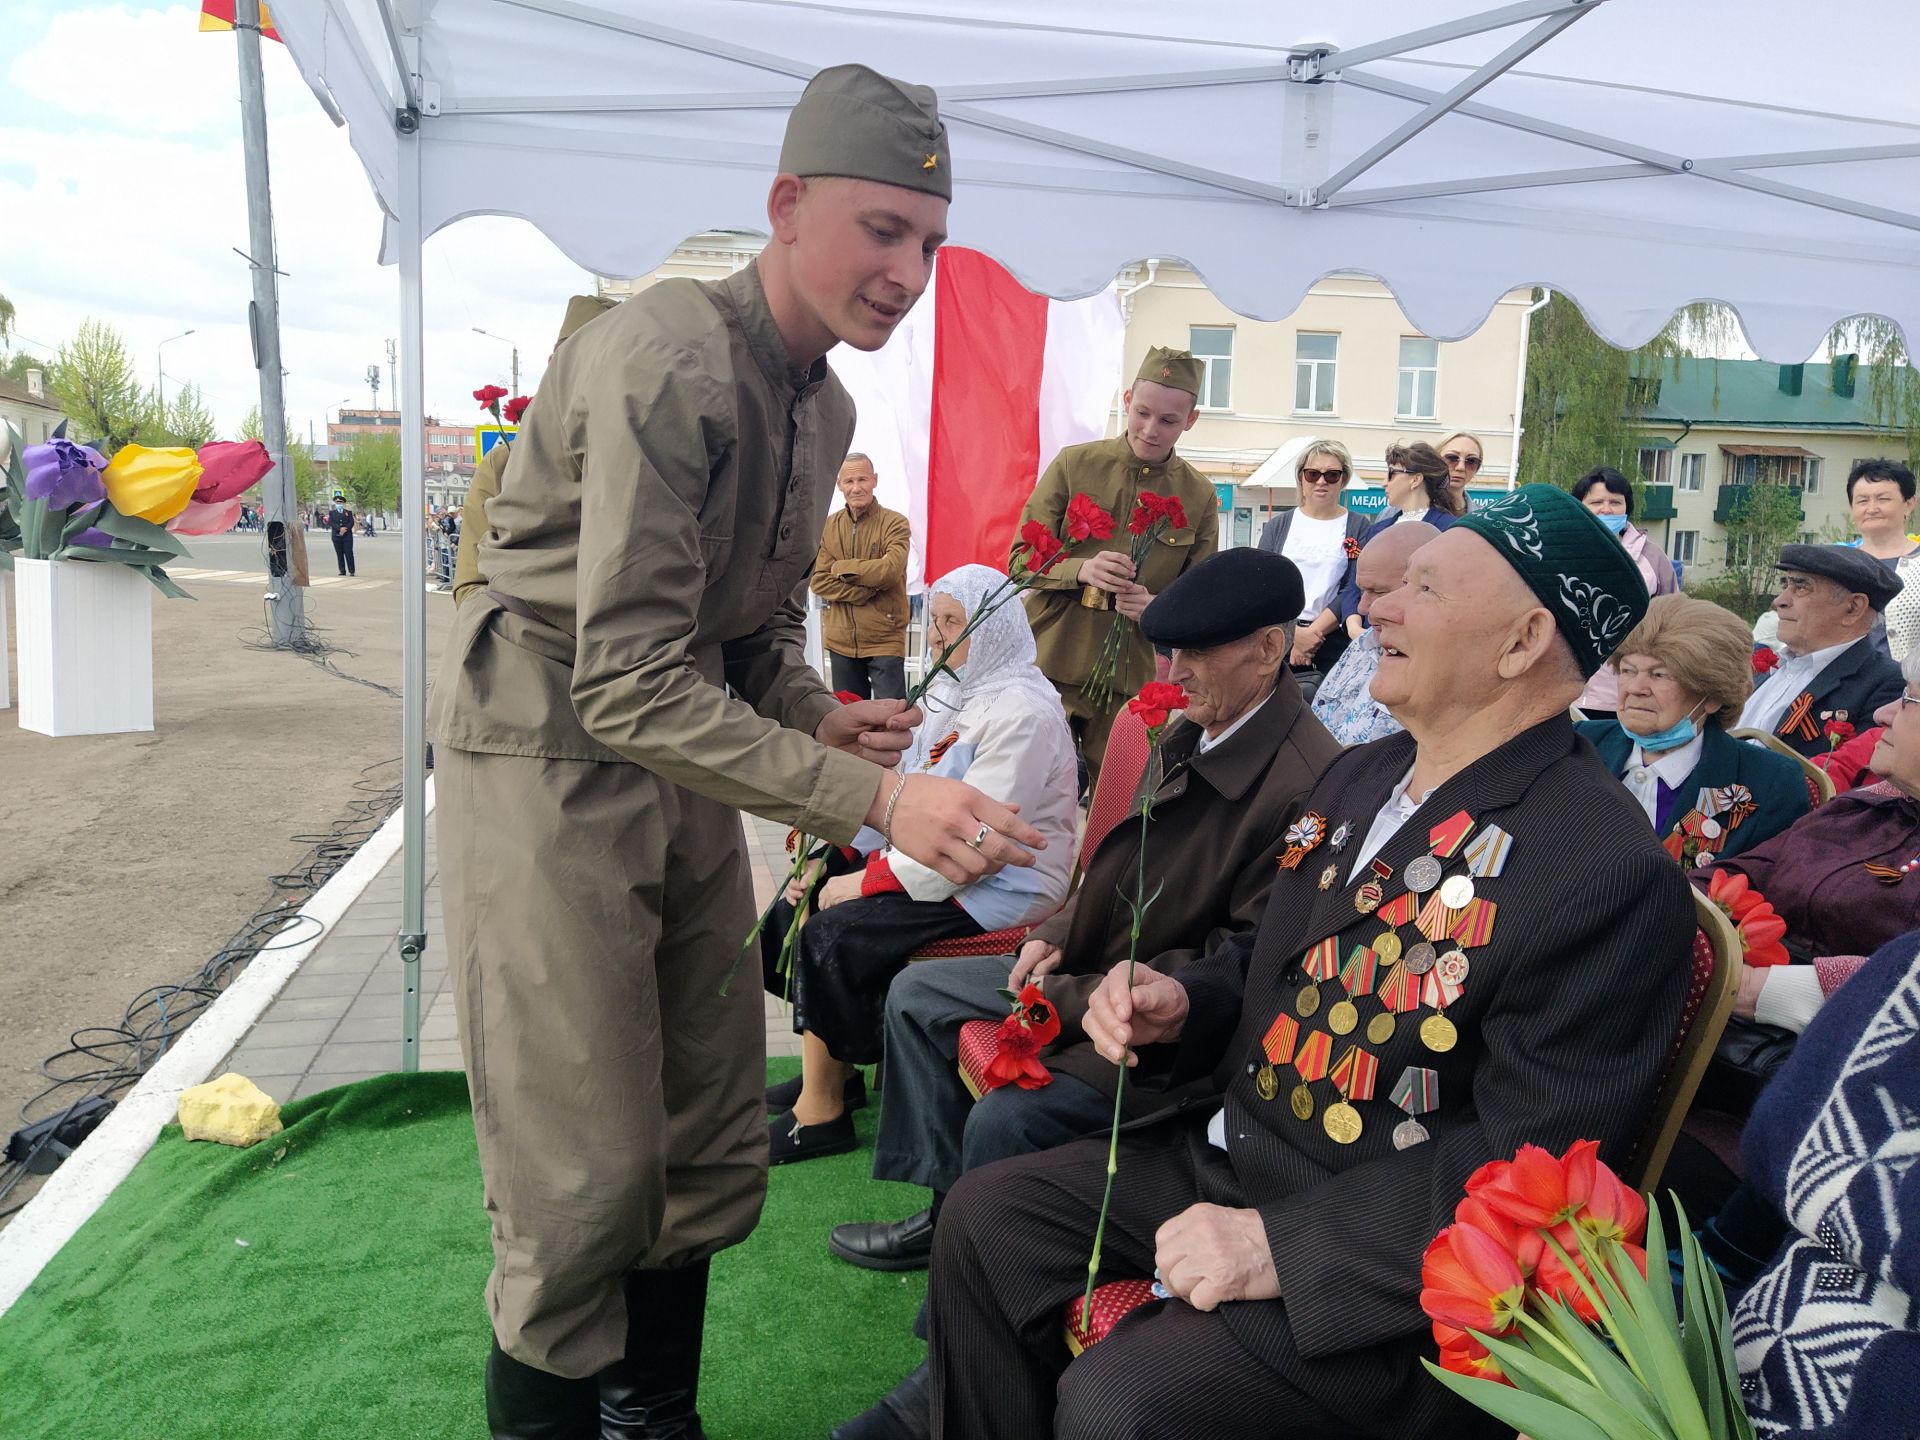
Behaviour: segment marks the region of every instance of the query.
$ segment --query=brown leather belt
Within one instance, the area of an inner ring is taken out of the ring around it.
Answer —
[[[541,616],[529,605],[517,597],[489,586],[486,593],[505,610],[531,622],[550,627],[550,623]]]

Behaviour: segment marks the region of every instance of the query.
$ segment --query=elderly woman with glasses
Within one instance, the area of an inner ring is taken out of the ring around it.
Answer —
[[[1673,593],[1680,588],[1672,563],[1644,532],[1632,524],[1633,490],[1627,478],[1612,467],[1598,466],[1586,473],[1572,486],[1572,494],[1613,532],[1638,567],[1651,595],[1657,597]],[[1581,697],[1580,708],[1592,719],[1611,719],[1619,706],[1614,668],[1602,667]]]
[[[1589,720],[1576,727],[1641,806],[1671,855],[1682,862],[1741,853],[1775,836],[1807,812],[1809,797],[1802,771],[1795,761],[1765,748],[1733,740],[1724,727],[1741,713],[1752,684],[1746,625],[1735,614],[1709,602],[1677,593],[1654,599],[1643,622],[1629,633],[1607,666],[1616,673],[1620,705],[1617,720]]]
[[[1324,670],[1338,656],[1338,649],[1322,655],[1323,642],[1339,633],[1339,620],[1332,606],[1349,572],[1350,556],[1371,523],[1366,513],[1344,509],[1340,501],[1352,475],[1352,458],[1346,446],[1337,440],[1313,438],[1297,458],[1295,472],[1299,506],[1282,512],[1264,525],[1256,547],[1292,560],[1304,581],[1305,605],[1298,619],[1290,662],[1293,671]]]

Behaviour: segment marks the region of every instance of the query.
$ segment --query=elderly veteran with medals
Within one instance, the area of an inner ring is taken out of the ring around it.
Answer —
[[[449,957],[495,1254],[486,1294],[495,1342],[485,1368],[489,1427],[499,1437],[699,1436],[696,1396],[709,1257],[752,1232],[765,1194],[764,1012],[751,976],[731,976],[754,913],[740,809],[843,843],[869,823],[899,849],[961,884],[1026,855],[1040,837],[1006,807],[957,780],[889,773],[918,716],[893,699],[840,706],[803,659],[803,602],[832,488],[853,429],[853,404],[823,359],[837,342],[876,350],[926,287],[951,198],[948,150],[933,91],[845,65],[817,74],[794,109],[768,202],[771,240],[753,264],[717,284],[667,280],[588,324],[558,349],[493,500],[477,566],[489,585],[460,608],[432,700]]]
[[[1306,800],[1325,837],[1277,876],[1257,935],[1166,977],[1114,968],[1089,1003],[1085,1030],[1111,1061],[1137,1061],[1142,1083],[1179,1084],[1209,1072],[1224,1099],[1143,1124],[1122,1137],[1100,1279],[1158,1276],[1171,1298],[1146,1303],[1068,1366],[1061,1325],[1081,1292],[1107,1168],[1105,1137],[982,1168],[955,1185],[936,1231],[930,1291],[934,1434],[956,1436],[1511,1436],[1430,1378],[1416,1362],[1432,1345],[1418,1300],[1422,1255],[1472,1173],[1527,1141],[1551,1148],[1594,1137],[1604,1160],[1623,1165],[1644,1126],[1681,1016],[1694,923],[1687,885],[1634,804],[1571,729],[1570,702],[1646,611],[1646,586],[1621,546],[1563,490],[1536,483],[1491,502],[1412,555],[1405,585],[1372,607],[1384,654],[1373,689],[1408,729],[1338,757]]]
[[[910,967],[892,983],[886,1009],[887,1078],[874,1159],[874,1178],[927,1186],[934,1206],[902,1222],[838,1225],[828,1242],[835,1255],[868,1269],[897,1270],[925,1266],[945,1194],[962,1173],[995,1160],[1060,1144],[1100,1129],[1111,1115],[1117,1069],[1097,1054],[1080,1028],[1089,996],[1130,949],[1130,901],[1143,858],[1137,804],[1131,819],[1115,825],[1086,860],[1084,881],[1063,910],[1032,932],[1009,976],[1005,957],[945,960]],[[1302,574],[1290,559],[1258,549],[1223,550],[1177,579],[1141,616],[1150,643],[1171,652],[1170,679],[1186,690],[1191,704],[1157,747],[1144,885],[1160,898],[1146,910],[1138,946],[1142,964],[1170,975],[1254,930],[1306,795],[1340,748],[1308,711],[1287,663],[1303,592]],[[1017,992],[1028,979],[1039,980],[1063,1023],[1058,1040],[1042,1057],[1052,1079],[1036,1090],[1005,1085],[973,1103],[955,1068],[960,1026],[1006,1015],[1002,986]],[[833,1432],[833,1440],[910,1440],[928,1433],[928,1371],[922,1364],[873,1408]],[[1178,1102],[1180,1095],[1129,1088],[1124,1095],[1130,1114],[1144,1115]]]
[[[1087,540],[1035,582],[1024,597],[1038,649],[1040,668],[1058,688],[1088,771],[1089,789],[1097,778],[1113,717],[1142,684],[1154,677],[1153,651],[1135,623],[1155,596],[1218,549],[1217,495],[1209,481],[1173,451],[1178,438],[1196,423],[1203,367],[1189,352],[1156,346],[1148,351],[1132,387],[1124,393],[1125,430],[1115,438],[1065,447],[1045,471],[1019,518],[1060,533],[1071,498],[1083,492],[1115,519],[1114,533],[1106,541]],[[1136,570],[1131,558],[1128,522],[1137,500],[1146,492],[1179,500],[1188,524],[1161,532]],[[1127,622],[1125,640],[1111,678],[1110,695],[1090,695],[1086,687],[1113,626],[1115,611]]]
[[[1615,673],[1617,718],[1582,722],[1576,727],[1636,799],[1673,859],[1686,866],[1715,855],[1732,856],[1772,838],[1808,812],[1810,800],[1801,768],[1788,756],[1731,738],[1724,725],[1745,703],[1752,686],[1747,626],[1739,617],[1713,603],[1682,594],[1665,594],[1653,598],[1647,614],[1603,669]]]

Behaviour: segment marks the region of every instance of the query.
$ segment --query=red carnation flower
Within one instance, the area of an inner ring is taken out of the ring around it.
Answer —
[[[1074,544],[1088,539],[1105,540],[1113,534],[1114,518],[1085,493],[1076,493],[1070,501],[1066,512],[1064,533]]]
[[[996,1089],[1011,1083],[1028,1090],[1041,1088],[1050,1083],[1052,1076],[1037,1056],[1041,1043],[1035,1033],[1024,1024],[1022,1013],[1016,1012],[1007,1016],[1001,1023],[995,1037],[995,1053],[986,1065],[982,1079],[983,1089]]]
[[[497,401],[506,398],[509,392],[505,387],[489,384],[473,392],[473,396],[482,409],[491,409]]]
[[[1053,566],[1065,553],[1061,542],[1047,527],[1037,520],[1030,520],[1022,526],[1020,533],[1024,567],[1033,574],[1042,574]]]
[[[1141,720],[1150,733],[1156,732],[1167,724],[1171,713],[1189,707],[1189,698],[1180,685],[1156,681],[1148,681],[1136,696],[1127,702],[1127,709]]]
[[[1182,502],[1176,497],[1167,497],[1163,511],[1164,517],[1169,521],[1171,530],[1180,530],[1188,528],[1188,520]]]
[[[514,425],[518,425],[525,411],[531,403],[531,397],[525,396],[518,396],[508,401],[503,408],[503,412],[506,423]]]
[[[1856,732],[1854,727],[1850,722],[1840,719],[1831,719],[1826,722],[1822,732],[1832,750],[1854,738]]]
[[[1776,653],[1770,647],[1760,646],[1755,648],[1752,659],[1752,668],[1754,673],[1760,675],[1769,674],[1778,668],[1780,662]]]

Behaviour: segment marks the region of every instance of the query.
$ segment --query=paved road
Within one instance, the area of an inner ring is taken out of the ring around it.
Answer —
[[[195,590],[203,583],[264,585],[266,570],[264,537],[259,533],[234,533],[213,537],[187,537],[189,557],[168,567],[170,574]],[[401,542],[399,532],[390,530],[370,538],[361,535],[355,543],[355,577],[339,577],[329,538],[323,532],[305,531],[310,579],[313,589],[361,590],[396,587],[401,573]]]

